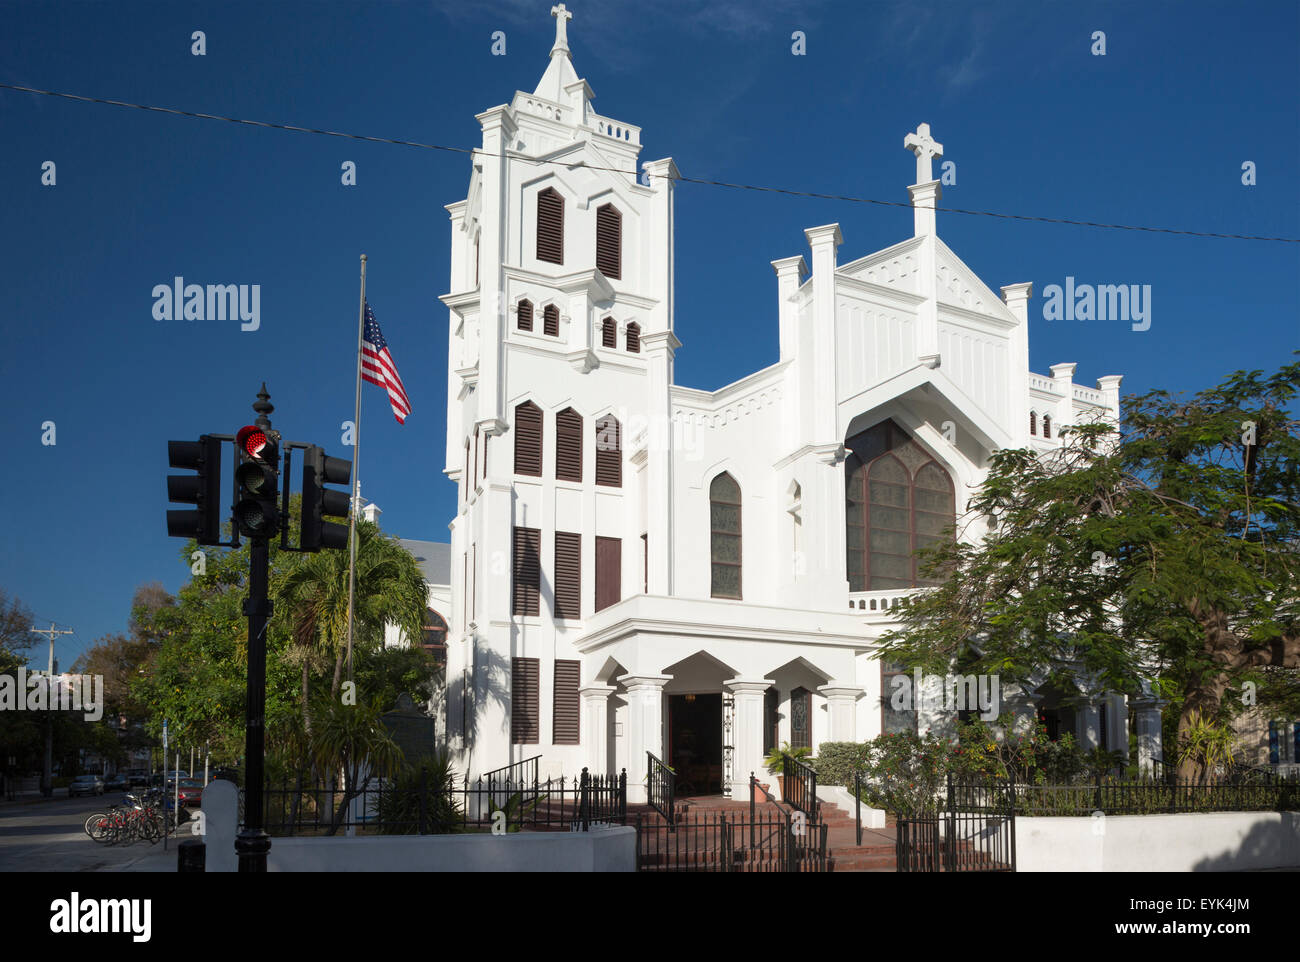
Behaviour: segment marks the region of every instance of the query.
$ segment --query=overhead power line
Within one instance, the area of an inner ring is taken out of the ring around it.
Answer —
[[[353,140],[472,155],[481,151],[474,149],[371,136],[270,122],[236,118],[179,109],[85,96],[0,82],[0,88],[82,102],[124,107],[193,118],[223,121],[236,124],[343,138]],[[936,206],[930,209],[940,212],[1022,221],[1069,225],[1104,229],[1166,234],[1196,237],[1300,244],[1300,238],[1263,236],[1110,223],[980,210]],[[852,203],[912,209],[912,203],[877,199],[690,177],[679,174],[672,179],[687,183]],[[584,165],[587,169],[615,172],[635,177],[635,172],[617,168]],[[561,166],[568,166],[566,161],[536,161]]]

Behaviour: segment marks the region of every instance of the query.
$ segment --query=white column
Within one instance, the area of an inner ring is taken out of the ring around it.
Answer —
[[[838,441],[836,375],[837,370],[835,329],[836,309],[836,249],[844,241],[838,224],[831,224],[804,230],[811,250],[813,279],[812,306],[812,357],[800,359],[803,374],[810,379],[810,410],[805,413],[805,442],[817,444]]]
[[[935,210],[941,196],[940,181],[933,180],[908,187],[914,211],[915,236],[922,238],[918,251],[918,293],[926,299],[917,306],[916,352],[918,360],[936,368],[939,362],[937,304],[938,300],[936,231]]]
[[[581,731],[583,764],[592,775],[606,774],[614,772],[614,760],[609,757],[609,730],[608,709],[610,696],[615,690],[614,686],[599,684],[591,684],[580,688],[582,727]]]
[[[1057,438],[1061,428],[1073,423],[1073,384],[1072,379],[1077,365],[1073,362],[1052,365],[1050,369],[1053,377],[1055,390],[1061,395],[1057,402],[1056,410],[1053,414],[1052,439]]]
[[[500,377],[501,351],[505,314],[503,292],[504,233],[507,220],[507,178],[505,152],[517,129],[504,105],[477,115],[483,134],[483,144],[479,157],[482,175],[479,258],[479,373],[476,420],[501,417]]]
[[[761,777],[764,771],[762,766],[764,737],[764,692],[775,683],[772,679],[745,679],[737,678],[724,682],[725,687],[733,694],[734,701],[733,756],[733,783],[732,798],[747,798],[748,782],[751,773]]]
[[[1138,746],[1138,762],[1140,770],[1144,773],[1151,773],[1153,766],[1153,760],[1163,756],[1162,743],[1161,707],[1164,703],[1157,699],[1135,701],[1133,706],[1135,710],[1135,723]]]
[[[1088,751],[1101,747],[1100,742],[1100,711],[1099,706],[1095,701],[1079,708],[1079,741],[1081,749]]]
[[[673,511],[673,456],[670,390],[674,352],[681,345],[671,331],[654,332],[642,337],[642,348],[647,358],[647,410],[649,423],[646,436],[648,446],[646,476],[647,493],[648,571],[648,594],[666,596],[673,594],[672,563]]]
[[[1011,373],[1008,386],[1010,393],[1008,410],[1012,419],[1012,437],[1019,439],[1028,439],[1029,390],[1028,385],[1029,361],[1028,332],[1028,302],[1033,292],[1032,281],[1005,286],[1001,290],[1003,302],[1018,321],[1017,326],[1010,332]]]
[[[856,705],[858,697],[864,693],[864,689],[860,687],[843,685],[833,682],[816,689],[827,699],[829,719],[829,734],[825,741],[838,742],[856,741]]]
[[[663,713],[663,687],[673,677],[665,675],[629,675],[616,679],[625,687],[627,704],[628,782],[628,802],[644,803],[646,799],[647,751],[664,762]]]

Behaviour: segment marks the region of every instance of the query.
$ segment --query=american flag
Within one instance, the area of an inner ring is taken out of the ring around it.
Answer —
[[[362,351],[362,379],[386,389],[395,418],[400,425],[411,412],[410,403],[392,357],[372,310],[367,302],[365,306],[365,318]]]

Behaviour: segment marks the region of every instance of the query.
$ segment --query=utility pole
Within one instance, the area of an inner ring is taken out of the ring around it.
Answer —
[[[41,788],[42,794],[48,798],[53,796],[52,777],[52,715],[47,714],[45,724],[45,741],[44,764]],[[52,621],[49,629],[29,629],[35,633],[49,636],[49,654],[47,680],[47,696],[52,690],[55,664],[54,659],[54,640],[56,635],[74,634],[72,629],[58,630]],[[52,712],[55,706],[47,704],[47,709]]]

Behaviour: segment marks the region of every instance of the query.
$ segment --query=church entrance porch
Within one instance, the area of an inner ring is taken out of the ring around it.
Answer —
[[[667,762],[676,773],[676,789],[679,796],[721,795],[723,791],[723,697],[720,692],[678,694],[668,695],[667,748]]]

